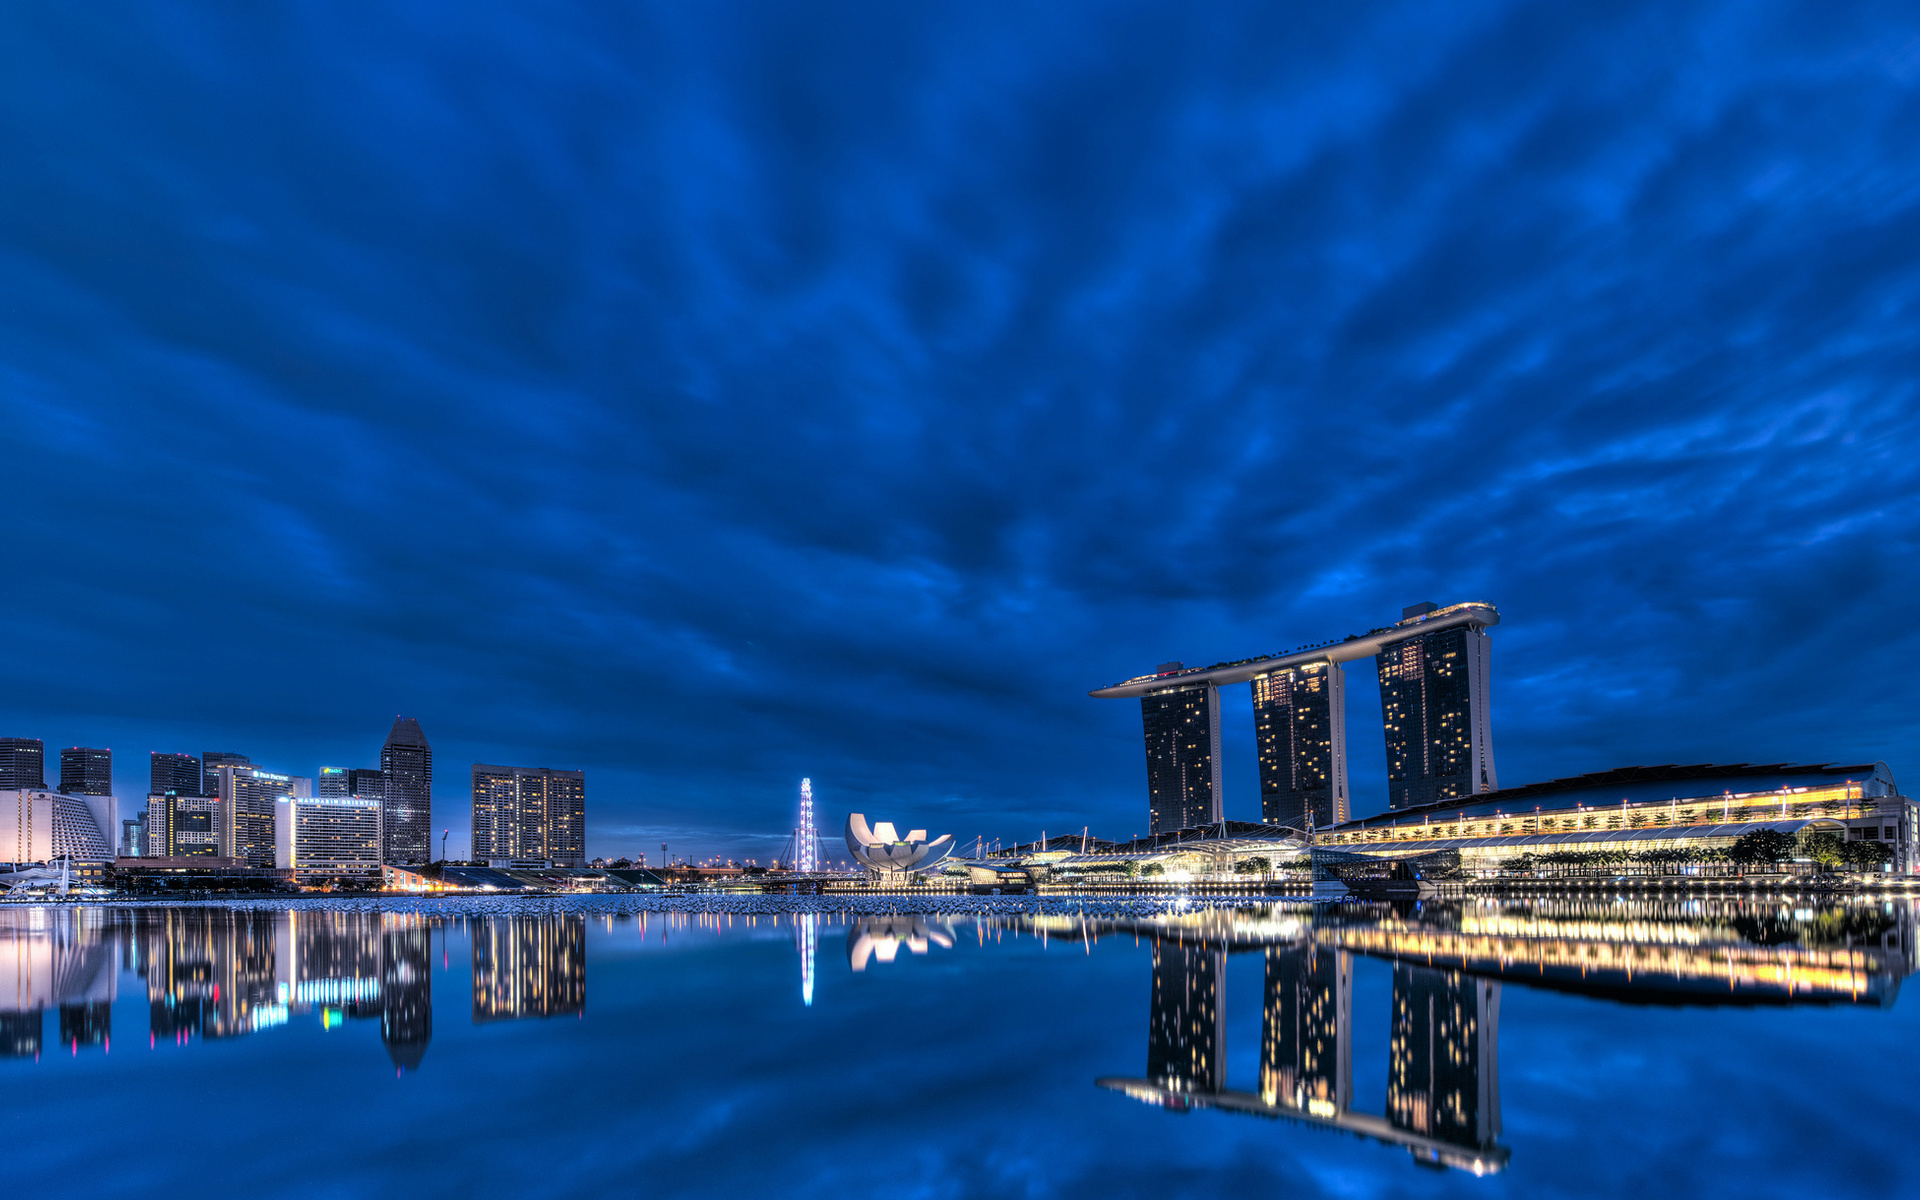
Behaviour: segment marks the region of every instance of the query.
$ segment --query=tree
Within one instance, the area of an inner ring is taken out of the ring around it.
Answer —
[[[1244,874],[1265,874],[1271,870],[1271,864],[1269,859],[1263,856],[1255,856],[1244,860],[1237,865],[1236,872]]]
[[[1892,856],[1892,846],[1885,842],[1870,840],[1844,842],[1841,849],[1841,859],[1847,868],[1856,871],[1875,871]]]
[[[1824,869],[1833,870],[1837,868],[1845,861],[1846,845],[1844,838],[1831,832],[1819,832],[1809,835],[1804,841],[1804,852]]]
[[[1164,867],[1158,863],[1148,863],[1141,870],[1140,874],[1143,876],[1157,876],[1165,874]]]
[[[1744,865],[1760,863],[1775,864],[1791,856],[1795,843],[1791,836],[1772,829],[1760,829],[1748,833],[1739,838],[1730,850],[1730,857],[1734,862]]]

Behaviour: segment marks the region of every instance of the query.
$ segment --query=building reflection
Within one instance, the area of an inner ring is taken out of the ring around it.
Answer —
[[[527,1018],[583,1014],[585,1006],[585,919],[577,915],[554,914],[537,916],[488,917],[476,920],[472,927],[472,1019],[476,1023]]]
[[[886,965],[894,962],[900,948],[904,946],[913,954],[925,955],[933,944],[949,950],[954,944],[951,928],[920,914],[889,914],[881,916],[857,917],[850,922],[846,943],[849,965],[854,972],[864,971],[873,958]]]
[[[1188,1092],[1217,1093],[1223,1085],[1222,1062],[1225,1047],[1224,1008],[1220,1001],[1220,982],[1224,974],[1224,951],[1202,947],[1156,943],[1152,950],[1152,984],[1146,1077],[1175,1097]]]
[[[76,1053],[88,1048],[110,1049],[112,1005],[117,993],[117,953],[108,918],[99,909],[35,908],[0,911],[0,1057],[38,1057],[44,1052],[47,1010],[57,1010],[59,1045]]]
[[[1269,950],[1265,957],[1265,997],[1259,1094],[1266,1104],[1285,1104],[1324,1116],[1349,1109],[1352,1096],[1351,1045],[1347,1035],[1351,1017],[1351,960],[1345,952],[1310,946],[1300,950]]]
[[[392,917],[381,933],[381,1038],[396,1069],[402,1074],[419,1067],[432,1036],[431,967],[431,930],[421,918]]]

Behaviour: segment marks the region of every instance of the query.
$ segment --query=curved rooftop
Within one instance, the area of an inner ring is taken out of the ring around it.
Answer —
[[[1128,698],[1141,696],[1165,688],[1209,683],[1219,686],[1249,681],[1257,675],[1283,668],[1323,662],[1340,663],[1376,656],[1383,647],[1410,637],[1461,626],[1489,627],[1500,622],[1499,613],[1491,603],[1463,602],[1403,619],[1394,625],[1285,653],[1136,677],[1089,693],[1094,698]]]

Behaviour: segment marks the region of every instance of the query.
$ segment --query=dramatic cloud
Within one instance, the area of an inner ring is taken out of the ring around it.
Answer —
[[[851,807],[963,835],[1140,829],[1146,805],[1136,709],[1084,693],[1161,661],[1230,659],[1376,626],[1415,600],[1496,602],[1495,746],[1504,783],[1646,761],[1887,759],[1901,777],[1920,770],[1912,733],[1920,352],[1920,18],[1902,7],[1637,4],[1392,6],[586,5],[503,3],[226,7],[30,5],[0,19],[0,398],[10,436],[4,732],[115,747],[123,793],[142,788],[147,749],[238,749],[289,771],[370,763],[395,711],[419,717],[438,754],[436,821],[465,834],[465,764],[476,759],[587,768],[591,850],[774,851],[805,773],[834,821]],[[1355,667],[1349,720],[1360,806],[1385,802],[1370,670]],[[1248,722],[1235,713],[1228,815],[1257,813]]]

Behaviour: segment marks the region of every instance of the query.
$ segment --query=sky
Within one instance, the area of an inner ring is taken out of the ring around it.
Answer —
[[[19,3],[0,13],[0,413],[7,431],[9,583],[0,593],[0,734],[114,748],[118,792],[141,794],[148,751],[235,750],[289,774],[371,764],[396,713],[417,717],[435,748],[435,825],[464,850],[471,762],[585,769],[589,852],[772,857],[794,822],[798,780],[811,776],[830,833],[851,810],[969,839],[1145,829],[1145,771],[1137,706],[1086,693],[1164,662],[1233,660],[1380,626],[1415,602],[1493,602],[1493,749],[1506,785],[1643,762],[1878,761],[1915,775],[1920,318],[1920,16],[1908,6],[1735,3],[1194,4],[349,2],[272,5]],[[1385,807],[1377,682],[1364,662],[1347,669],[1355,811]],[[1237,688],[1226,703],[1226,815],[1258,817],[1249,699]]]

